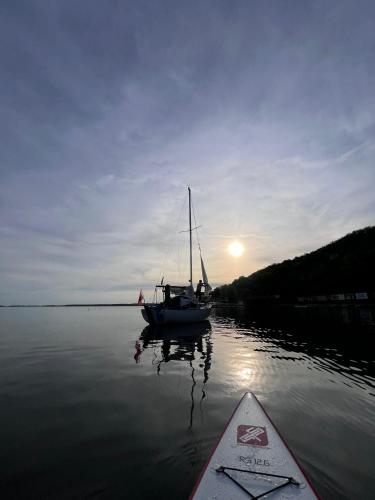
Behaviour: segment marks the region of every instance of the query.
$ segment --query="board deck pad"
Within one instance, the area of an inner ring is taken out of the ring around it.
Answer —
[[[290,451],[253,393],[246,393],[240,402],[225,429],[221,438],[201,474],[190,498],[195,500],[222,499],[231,499],[266,498],[272,500],[281,499],[315,499],[319,498]]]

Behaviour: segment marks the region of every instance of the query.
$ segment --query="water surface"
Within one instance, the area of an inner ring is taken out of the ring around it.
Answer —
[[[216,310],[210,323],[180,328],[154,329],[147,327],[137,307],[0,308],[0,474],[2,498],[187,498],[199,472],[239,399],[247,389],[255,392],[307,471],[317,489],[324,498],[375,498],[374,462],[375,372],[370,340],[374,333],[374,311],[367,308],[298,309],[273,311]]]

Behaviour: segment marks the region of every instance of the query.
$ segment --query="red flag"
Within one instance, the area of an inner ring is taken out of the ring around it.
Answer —
[[[138,305],[142,305],[144,302],[144,298],[142,290],[140,290],[138,301]]]

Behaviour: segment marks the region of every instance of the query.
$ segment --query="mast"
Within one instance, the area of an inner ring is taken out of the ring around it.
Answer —
[[[189,226],[190,246],[190,279],[191,287],[193,283],[192,278],[192,233],[191,214],[191,191],[190,187],[188,187],[189,201]]]

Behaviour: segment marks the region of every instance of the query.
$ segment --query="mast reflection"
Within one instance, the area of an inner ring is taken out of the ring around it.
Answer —
[[[209,321],[199,323],[164,327],[160,326],[149,326],[145,327],[140,336],[141,351],[143,351],[149,348],[154,348],[154,357],[153,362],[156,366],[156,374],[160,374],[162,364],[171,361],[182,361],[188,364],[191,370],[190,374],[192,382],[190,393],[191,400],[189,424],[189,429],[192,429],[195,406],[195,399],[194,395],[197,384],[197,379],[196,375],[197,367],[194,361],[200,359],[198,367],[202,369],[203,377],[199,405],[202,416],[203,412],[202,404],[207,395],[206,386],[209,379],[209,372],[211,365],[211,360],[213,351],[211,337],[211,325]]]

